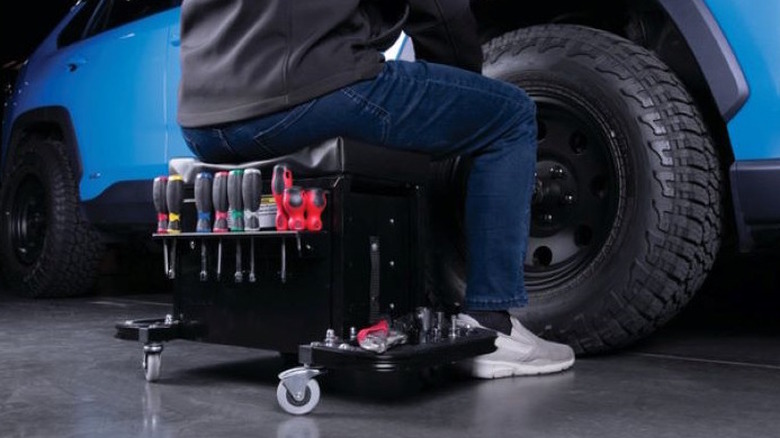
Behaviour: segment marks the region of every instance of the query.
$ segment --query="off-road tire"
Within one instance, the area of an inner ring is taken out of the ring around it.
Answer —
[[[533,207],[529,250],[525,263],[525,278],[531,304],[515,312],[523,323],[543,337],[571,344],[577,353],[598,353],[626,346],[650,334],[679,312],[698,290],[712,268],[721,243],[723,178],[719,159],[693,99],[673,72],[649,51],[619,36],[595,29],[572,25],[545,25],[521,29],[496,38],[485,45],[484,75],[519,85],[537,102],[539,121],[539,153],[537,170],[548,198]],[[453,247],[440,238],[444,287],[457,291],[455,299],[463,299],[467,258],[461,222],[447,222],[446,215],[433,216],[434,230],[460,229]],[[554,181],[550,167],[559,167],[569,182]],[[463,183],[450,181],[453,193],[462,193]],[[449,178],[460,173],[452,169]]]
[[[0,273],[12,292],[32,298],[46,298],[80,296],[91,292],[99,272],[99,267],[104,251],[104,246],[99,236],[82,217],[79,207],[78,185],[62,143],[56,140],[35,137],[27,141],[17,154],[0,192]]]

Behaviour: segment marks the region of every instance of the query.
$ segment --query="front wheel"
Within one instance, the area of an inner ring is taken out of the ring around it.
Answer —
[[[673,72],[650,52],[629,41],[600,30],[571,25],[550,25],[525,28],[499,37],[485,45],[485,75],[519,85],[536,101],[538,112],[538,150],[537,173],[540,185],[532,210],[530,239],[524,267],[530,305],[516,312],[521,321],[543,337],[571,344],[578,353],[594,353],[625,346],[651,333],[678,312],[697,291],[713,265],[721,241],[721,167],[711,139],[691,96]],[[463,245],[453,247],[449,273],[450,285],[462,293],[468,256]]]

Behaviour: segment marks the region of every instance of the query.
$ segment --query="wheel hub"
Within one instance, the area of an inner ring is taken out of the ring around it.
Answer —
[[[42,252],[48,223],[47,218],[47,210],[45,189],[42,183],[37,177],[29,175],[20,182],[11,205],[11,210],[6,212],[8,233],[17,258],[22,264],[30,265],[36,261]]]
[[[536,171],[537,180],[531,215],[530,234],[525,264],[527,284],[531,288],[547,288],[566,281],[594,258],[603,245],[613,226],[617,192],[610,184],[618,180],[612,163],[611,140],[607,128],[600,124],[584,109],[567,100],[554,96],[534,96],[538,107],[538,157]]]

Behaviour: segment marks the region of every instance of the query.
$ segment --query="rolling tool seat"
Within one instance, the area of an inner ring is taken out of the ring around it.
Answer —
[[[184,202],[182,212],[182,235],[175,238],[188,240],[185,245],[179,242],[174,286],[176,307],[185,320],[197,321],[190,335],[213,343],[234,344],[293,353],[302,344],[321,338],[331,328],[338,337],[349,337],[350,328],[365,326],[381,314],[409,311],[423,302],[422,237],[425,218],[423,212],[424,189],[429,169],[429,157],[420,154],[387,149],[340,138],[336,138],[272,160],[226,164],[206,163],[190,158],[174,159],[169,162],[170,174],[180,174],[184,182]],[[322,214],[322,232],[279,232],[270,227],[251,233],[194,234],[197,212],[192,198],[194,181],[199,172],[215,172],[239,169],[260,169],[264,196],[270,198],[271,174],[276,164],[285,164],[292,173],[294,185],[304,188],[320,188],[326,193],[327,205]],[[248,270],[250,263],[256,283],[234,281],[234,270]],[[215,275],[217,261],[221,276]]]

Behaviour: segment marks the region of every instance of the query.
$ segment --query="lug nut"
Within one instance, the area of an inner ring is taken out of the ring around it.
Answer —
[[[575,200],[575,199],[574,195],[570,194],[567,194],[563,196],[563,203],[569,205],[573,204]]]
[[[553,222],[553,215],[548,213],[547,214],[543,214],[542,217],[543,222],[549,224]]]

